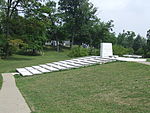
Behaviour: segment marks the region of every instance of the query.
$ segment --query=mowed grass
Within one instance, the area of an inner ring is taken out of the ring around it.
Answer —
[[[102,65],[98,65],[84,68],[58,72],[49,73],[41,75],[38,75],[30,77],[22,77],[16,76],[17,87],[18,86],[30,107],[34,113],[149,113],[150,111],[150,66],[145,65],[136,63],[120,62],[111,63]]]
[[[67,51],[63,52],[50,51],[48,52],[49,51],[45,52],[43,56],[30,56],[18,55],[14,55],[9,58],[6,60],[4,60],[0,59],[0,73],[9,72],[15,71],[16,68],[24,67],[26,66],[30,66],[42,64],[51,62],[56,61],[67,59],[70,59],[67,55],[68,52]]]
[[[1,88],[3,79],[2,78],[1,73],[0,75],[0,90]]]
[[[15,69],[18,68],[24,67],[26,66],[30,66],[42,64],[51,62],[56,61],[68,59],[71,59],[66,55],[68,54],[68,50],[63,51],[65,52],[59,52],[59,53],[55,51],[45,51],[44,55],[42,56],[30,56],[18,55],[14,55],[5,60],[1,59],[0,60],[0,87],[1,89],[2,82],[2,78],[1,73],[14,72],[15,72]]]

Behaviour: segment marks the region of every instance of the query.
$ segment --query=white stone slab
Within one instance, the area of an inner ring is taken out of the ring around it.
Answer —
[[[136,62],[144,62],[148,60],[146,59],[141,59],[131,58],[119,57],[115,59],[119,61],[123,61]]]
[[[34,68],[38,70],[43,73],[50,72],[50,71],[46,69],[39,66],[31,66]]]
[[[108,62],[106,61],[105,61],[98,59],[90,59],[90,61],[94,61],[101,64],[104,63]]]
[[[58,64],[57,65],[65,67],[69,69],[72,68],[73,68],[75,67],[64,63],[59,62],[55,62],[54,64]]]
[[[72,60],[71,62],[75,63],[86,66],[91,64],[83,62],[80,60]]]
[[[62,70],[67,69],[67,68],[61,66],[51,63],[47,63],[47,65],[48,65],[55,68]]]
[[[135,58],[142,58],[142,56],[138,55],[123,55],[124,57]]]
[[[82,67],[83,65],[78,64],[68,61],[61,61],[62,63],[71,65],[75,67]]]
[[[110,58],[108,57],[113,56],[112,43],[101,43],[100,54],[101,57],[104,58]]]
[[[33,75],[33,74],[24,68],[17,68],[16,70],[23,76],[28,76]]]
[[[84,60],[83,61],[83,62],[92,64],[96,64],[97,62],[96,61]]]
[[[46,65],[39,65],[42,67],[51,71],[59,71],[59,69]]]
[[[43,73],[31,67],[25,67],[25,69],[26,69],[32,73],[33,74],[41,74]]]

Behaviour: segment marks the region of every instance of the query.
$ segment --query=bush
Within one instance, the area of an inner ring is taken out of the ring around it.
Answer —
[[[100,55],[100,50],[98,49],[92,48],[92,47],[88,49],[89,53],[88,51],[89,55],[98,56]]]
[[[69,53],[68,56],[71,57],[79,57],[88,56],[89,54],[88,53],[88,49],[87,48],[79,47],[73,47]]]
[[[122,55],[127,54],[133,54],[133,52],[134,52],[132,48],[125,48],[122,46],[118,45],[114,45],[113,47],[113,51],[114,55],[124,56]]]
[[[145,52],[143,48],[139,48],[135,53],[135,54],[140,55],[144,55]]]
[[[150,52],[147,52],[144,57],[146,58],[150,58]]]

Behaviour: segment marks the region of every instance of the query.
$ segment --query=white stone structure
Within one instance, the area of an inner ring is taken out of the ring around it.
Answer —
[[[113,55],[112,43],[101,43],[100,54],[101,57],[104,58],[109,58],[110,56],[114,56]]]

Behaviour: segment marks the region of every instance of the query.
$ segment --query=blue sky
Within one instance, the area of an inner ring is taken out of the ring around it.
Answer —
[[[141,36],[146,36],[146,33],[149,28],[150,30],[150,14],[149,16],[150,10],[150,0],[90,0],[98,9],[97,15],[104,21],[113,20],[114,20],[114,24],[115,26],[114,30],[118,35],[118,33],[123,31],[123,29],[128,30],[130,30],[135,32],[138,34],[143,35]]]

